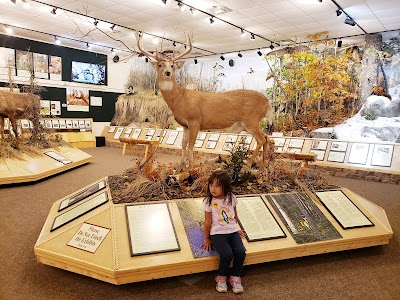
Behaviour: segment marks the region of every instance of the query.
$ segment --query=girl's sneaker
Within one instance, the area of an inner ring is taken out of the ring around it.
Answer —
[[[216,290],[221,293],[223,293],[227,292],[228,288],[226,280],[228,278],[225,276],[216,276],[215,281],[216,279]]]
[[[237,276],[231,276],[229,282],[230,280],[230,284],[232,287],[232,289],[234,293],[243,293],[244,291],[244,289],[241,283],[241,277]]]

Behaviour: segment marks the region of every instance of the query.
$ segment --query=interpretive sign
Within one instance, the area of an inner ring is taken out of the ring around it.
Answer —
[[[277,147],[283,147],[285,143],[286,139],[284,138],[274,138],[276,137],[272,138],[274,142],[276,148]]]
[[[132,132],[133,128],[129,128],[129,127],[125,129],[124,134],[124,138],[129,138],[129,137]]]
[[[252,141],[253,137],[249,135],[242,135],[240,136],[239,137],[239,143],[243,144],[247,144],[250,145]]]
[[[169,208],[167,203],[154,203],[150,204],[125,205],[128,228],[128,232],[130,242],[131,256],[135,256],[147,254],[151,254],[163,252],[176,251],[180,250],[179,244],[171,218]]]
[[[215,250],[207,251],[201,246],[204,240],[204,229],[203,225],[204,219],[204,213],[202,209],[203,201],[204,198],[198,198],[196,199],[178,200],[176,203],[178,207],[185,230],[193,256],[194,258],[218,255]]]
[[[339,190],[333,191],[316,192],[317,196],[322,203],[337,221],[343,229],[348,229],[362,227],[375,226],[364,214],[343,192]]]
[[[375,144],[374,147],[372,155],[371,164],[371,165],[375,166],[390,167],[392,162],[393,150],[394,146],[392,145],[381,145]]]
[[[73,161],[68,159],[61,155],[56,152],[52,151],[46,151],[48,152],[44,152],[44,154],[60,162],[65,165],[73,162]]]
[[[312,142],[311,149],[324,150],[326,150],[328,141],[324,140],[313,140]]]
[[[234,147],[235,143],[227,142],[225,143],[224,144],[222,148],[223,151],[232,151]]]
[[[124,130],[124,127],[118,127],[113,137],[113,139],[119,139],[121,135]]]
[[[338,162],[343,163],[345,158],[345,152],[340,152],[330,151],[328,156],[327,160],[333,162]]]
[[[85,214],[100,206],[108,201],[107,192],[103,192],[89,199],[56,217],[54,220],[50,231],[53,231],[59,228]]]
[[[367,160],[370,145],[365,143],[353,143],[351,147],[350,153],[348,161],[349,163],[360,164],[365,165]]]
[[[108,132],[109,133],[114,133],[116,128],[117,127],[111,126],[110,125]]]
[[[201,148],[203,146],[204,140],[196,140],[195,143],[194,147],[197,148]]]
[[[300,244],[343,238],[340,234],[316,205],[305,193],[284,193],[282,194],[273,194],[267,195],[267,199],[286,226],[296,243]]]
[[[139,139],[138,138],[141,132],[141,129],[140,128],[136,128],[133,133],[131,138],[135,139]]]
[[[216,141],[212,141],[208,140],[205,147],[207,149],[215,149],[217,143]]]
[[[208,141],[213,141],[217,142],[220,136],[220,134],[218,133],[211,133],[208,139]]]
[[[92,253],[95,253],[110,231],[111,229],[95,225],[88,223],[83,223],[82,225],[67,244],[68,246]]]
[[[106,183],[104,179],[75,194],[68,198],[63,200],[60,204],[58,211],[60,211],[84,199],[95,193],[100,190],[106,187]]]
[[[249,242],[286,237],[286,235],[277,221],[261,197],[262,196],[251,196],[249,197],[238,197],[238,202],[237,209],[240,225],[246,233],[246,237]]]
[[[347,147],[348,143],[346,142],[332,142],[330,149],[330,150],[337,151],[345,152],[347,149]]]
[[[207,133],[201,132],[199,132],[196,139],[199,140],[200,140],[204,141],[206,137]]]
[[[236,135],[228,135],[226,138],[225,142],[228,143],[235,143],[237,140],[238,136]]]
[[[173,145],[174,144],[176,139],[178,135],[178,131],[171,131],[169,136],[166,142],[166,144],[171,145]]]
[[[324,160],[325,152],[324,150],[320,150],[312,149],[311,148],[310,153],[318,155],[316,156],[316,160],[322,161]]]
[[[300,149],[302,148],[304,143],[304,139],[290,139],[289,142],[288,148],[300,148]]]

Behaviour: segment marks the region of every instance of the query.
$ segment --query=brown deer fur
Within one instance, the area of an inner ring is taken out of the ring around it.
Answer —
[[[32,119],[34,110],[40,110],[40,98],[36,95],[31,94],[27,93],[16,93],[5,91],[0,91],[0,118],[1,136],[4,140],[4,118],[8,117],[12,125],[13,131],[17,137],[17,129],[16,120],[21,118]]]
[[[262,118],[266,116],[270,125],[273,120],[273,112],[271,104],[265,96],[258,92],[250,90],[236,90],[220,93],[209,93],[186,89],[179,85],[175,78],[174,72],[182,66],[184,62],[177,60],[190,52],[192,48],[191,40],[188,36],[186,51],[176,57],[168,58],[162,58],[158,53],[154,55],[142,49],[141,42],[141,36],[137,33],[137,42],[139,50],[145,55],[150,57],[156,60],[153,64],[157,72],[159,87],[164,99],[170,108],[176,120],[184,128],[182,144],[182,162],[184,162],[185,154],[187,147],[189,151],[189,162],[192,163],[193,159],[193,150],[197,135],[200,130],[214,130],[230,128],[240,129],[244,129],[251,134],[257,140],[257,146],[250,160],[252,162],[262,146],[264,150],[263,161],[266,157],[267,145],[267,136],[260,130],[259,125]]]

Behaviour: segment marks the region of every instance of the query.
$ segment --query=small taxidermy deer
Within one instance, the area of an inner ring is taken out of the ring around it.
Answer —
[[[259,125],[262,118],[266,116],[270,125],[272,125],[273,117],[273,112],[271,104],[265,96],[258,92],[250,90],[236,90],[218,93],[209,93],[186,89],[179,85],[175,78],[174,72],[183,66],[184,61],[177,61],[192,51],[192,41],[189,35],[187,39],[186,51],[176,56],[174,55],[170,58],[163,57],[157,52],[153,54],[143,49],[141,42],[142,36],[136,31],[136,36],[138,48],[144,55],[155,60],[152,64],[155,68],[158,76],[159,89],[172,112],[176,120],[183,128],[182,153],[182,163],[184,163],[186,150],[188,148],[190,166],[193,161],[193,149],[199,130],[213,130],[231,128],[238,130],[244,129],[252,135],[257,141],[257,146],[249,162],[252,163],[263,145],[263,161],[265,161],[267,153],[267,136],[260,130]]]

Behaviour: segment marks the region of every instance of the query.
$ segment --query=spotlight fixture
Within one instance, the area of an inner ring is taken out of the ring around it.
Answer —
[[[210,24],[213,24],[215,21],[212,16],[211,18],[210,16],[209,22],[210,20]]]
[[[262,56],[262,54],[261,50],[258,50],[257,53],[259,56]]]
[[[342,14],[342,10],[338,9],[337,8],[336,13],[337,17],[340,17]]]
[[[115,51],[113,47],[111,50],[112,55],[115,55]]]
[[[255,35],[252,33],[250,38],[251,40],[255,40]]]
[[[197,12],[198,11],[193,8],[190,8],[190,11],[192,15],[195,15]]]
[[[173,47],[176,47],[176,43],[177,42],[173,41]]]
[[[11,3],[15,5],[16,4],[16,0],[11,0]]]
[[[60,45],[61,43],[61,42],[57,37],[57,36],[54,37],[55,43],[56,45]]]
[[[184,11],[185,10],[185,6],[182,2],[178,2],[178,7],[180,11]]]
[[[321,3],[322,3],[322,0],[316,0]]]
[[[8,34],[12,34],[13,32],[13,31],[10,27],[5,25],[5,32]]]
[[[99,21],[96,19],[95,20],[93,24],[97,27]]]
[[[224,61],[225,59],[226,58],[222,55],[221,54],[220,59]]]
[[[241,57],[243,56],[240,52],[239,50],[238,55],[238,57],[242,58]]]
[[[166,5],[167,0],[161,0],[164,5]]]
[[[241,29],[241,37],[245,36],[246,33],[244,29]]]
[[[356,24],[355,22],[351,17],[347,16],[347,18],[346,18],[344,23],[351,26],[355,26]]]
[[[274,48],[274,46],[271,42],[271,45],[269,47],[272,51]]]
[[[87,49],[91,49],[91,45],[88,43],[86,43],[86,45]]]
[[[339,40],[337,43],[337,47],[339,48],[342,47],[342,40]]]
[[[110,28],[111,31],[113,31],[116,25],[114,23]]]
[[[194,61],[195,64],[199,63],[198,62],[197,58],[195,58]]]
[[[52,11],[51,9],[51,14],[56,15],[57,8],[53,7]]]

